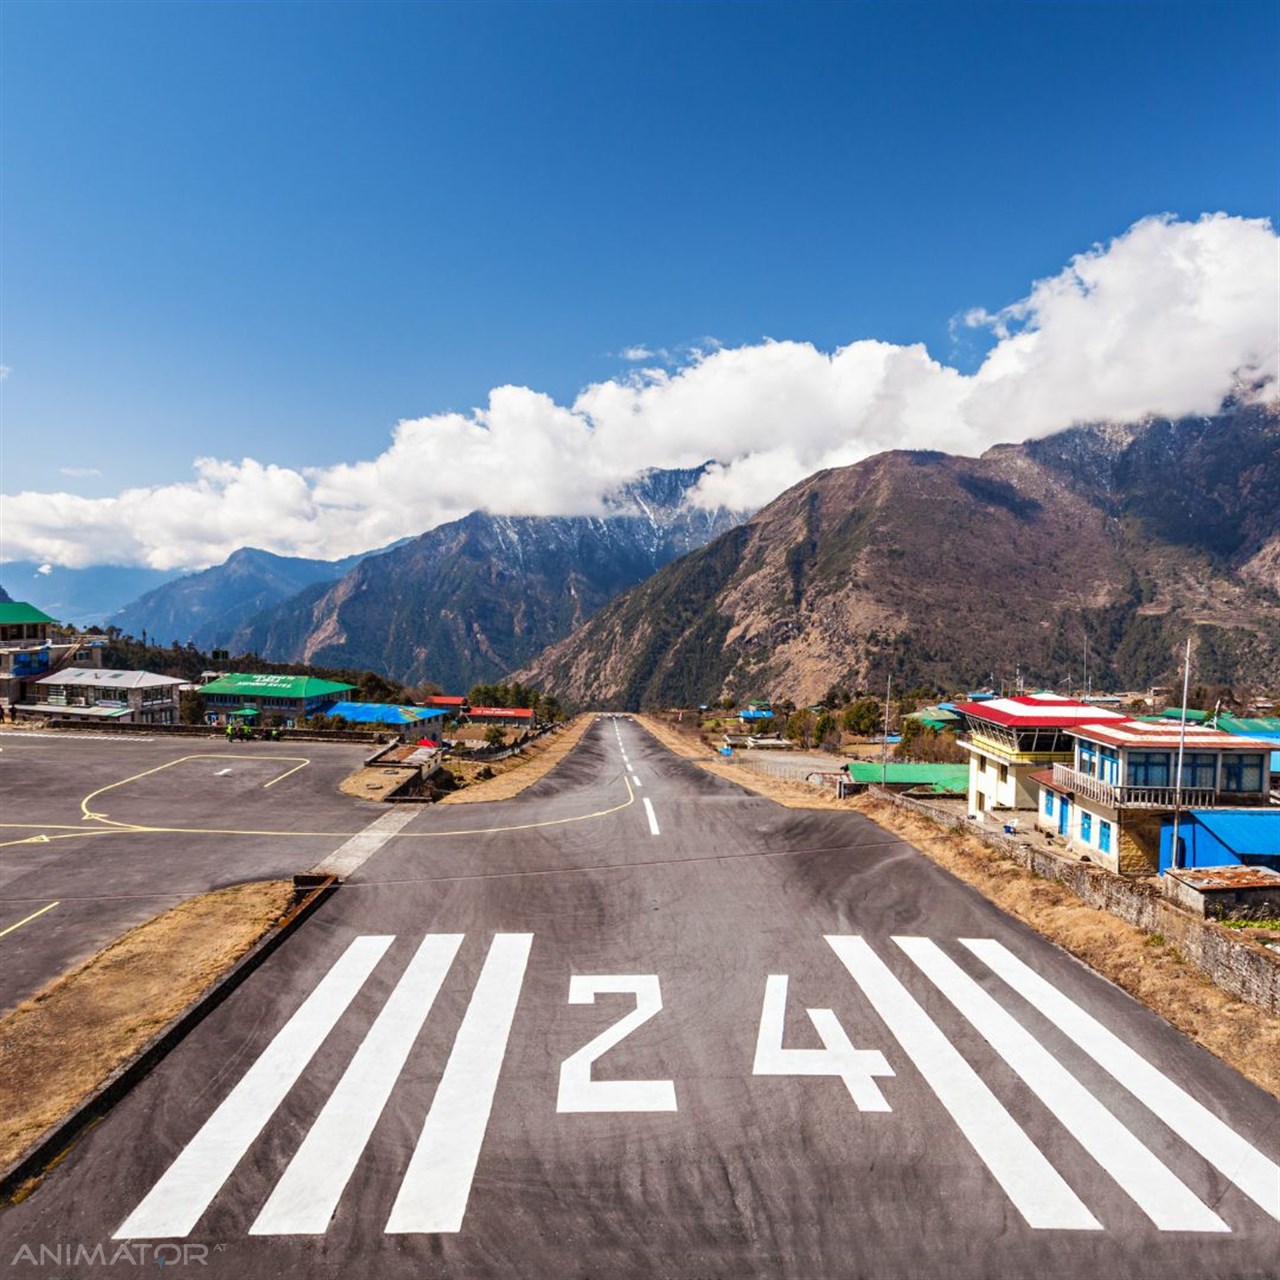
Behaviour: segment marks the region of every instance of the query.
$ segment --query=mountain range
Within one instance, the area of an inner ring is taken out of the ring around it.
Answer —
[[[455,692],[505,675],[569,633],[614,596],[648,578],[666,564],[740,523],[746,513],[695,508],[686,499],[707,468],[648,471],[607,496],[604,515],[589,517],[503,516],[480,511],[440,526],[383,554],[367,557],[335,582],[315,584],[239,626],[228,641],[234,651],[253,651],[268,660],[376,670],[411,684],[429,680]]]
[[[1198,682],[1280,682],[1280,407],[1229,407],[1214,417],[1077,427],[1043,439],[994,447],[978,458],[896,450],[807,478],[744,522],[614,599],[579,629],[515,673],[575,704],[630,708],[763,694],[814,701],[833,686],[883,689],[885,682],[950,688],[1022,678],[1029,684],[1138,688],[1169,681],[1178,670],[1182,639],[1193,636]]]

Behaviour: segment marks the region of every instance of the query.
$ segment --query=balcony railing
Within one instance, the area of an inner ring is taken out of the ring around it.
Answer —
[[[1097,803],[1114,808],[1172,809],[1175,802],[1175,787],[1165,787],[1116,785],[1080,772],[1067,765],[1056,762],[1053,766],[1053,779],[1055,784]],[[1219,793],[1212,788],[1182,787],[1181,802],[1183,808],[1213,807],[1219,799]]]

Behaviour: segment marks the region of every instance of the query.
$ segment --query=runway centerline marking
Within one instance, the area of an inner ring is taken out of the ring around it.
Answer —
[[[652,803],[648,797],[643,797],[643,804],[649,824],[651,835],[656,836],[660,835],[660,830],[654,809]]]
[[[44,914],[60,904],[60,901],[54,901],[0,931],[0,938],[4,937]]]

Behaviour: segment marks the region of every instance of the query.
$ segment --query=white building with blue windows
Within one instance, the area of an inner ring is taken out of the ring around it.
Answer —
[[[1122,720],[1067,729],[1075,745],[1070,763],[1057,762],[1032,776],[1039,787],[1036,827],[1062,837],[1074,852],[1112,870],[1135,875],[1153,874],[1158,869],[1161,826],[1178,802],[1184,810],[1266,805],[1269,791],[1268,744],[1200,725],[1186,725],[1184,740],[1177,722]],[[1180,741],[1183,750],[1180,792],[1176,773]]]

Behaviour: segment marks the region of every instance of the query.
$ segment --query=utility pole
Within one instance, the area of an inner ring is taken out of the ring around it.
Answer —
[[[1189,674],[1191,650],[1191,640],[1188,636],[1184,664],[1184,679],[1175,783],[1175,799],[1170,858],[1170,869],[1179,869],[1179,835],[1183,764],[1187,718],[1187,704],[1189,688]]]
[[[890,673],[887,683],[884,724],[884,730],[882,738],[882,787],[887,786],[887,755],[890,713],[890,705],[892,678]]]

